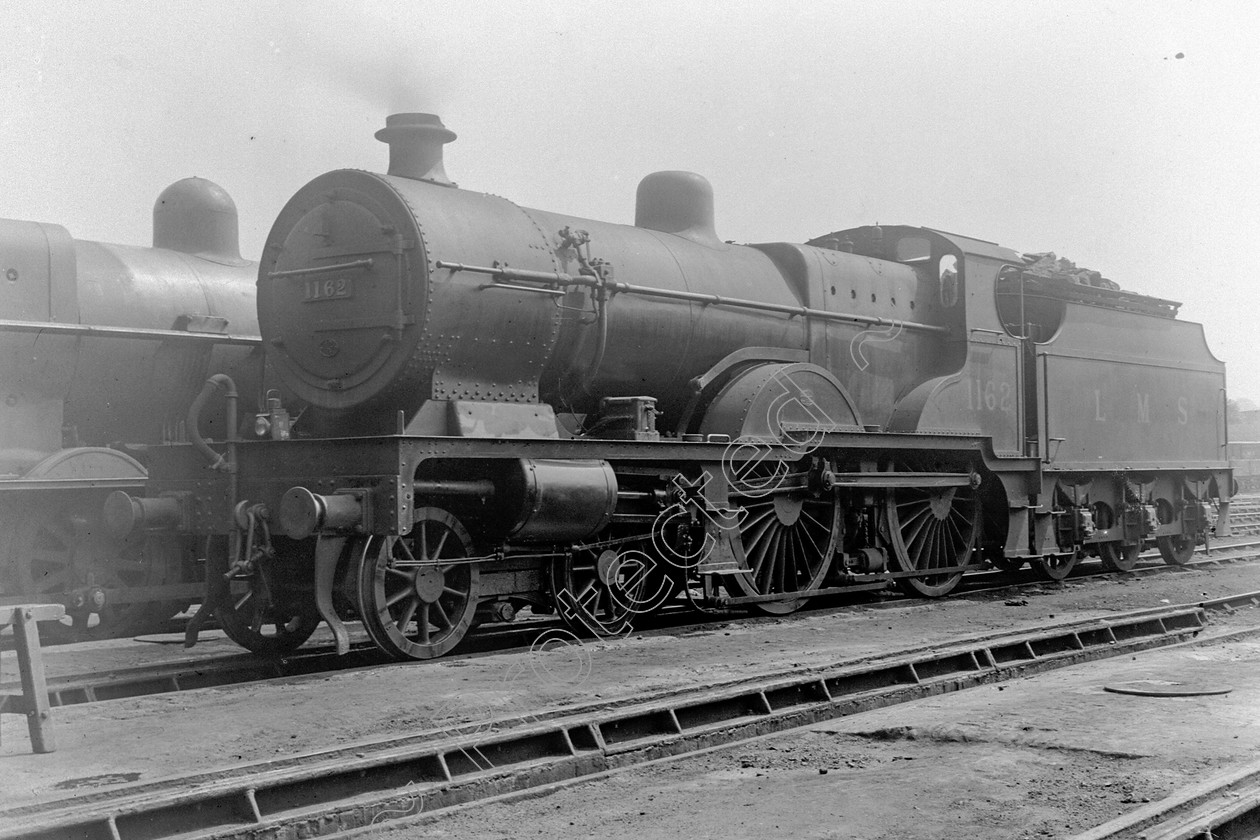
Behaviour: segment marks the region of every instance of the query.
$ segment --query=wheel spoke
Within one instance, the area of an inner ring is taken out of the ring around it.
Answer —
[[[418,542],[421,553],[421,560],[426,562],[431,559],[427,549],[428,542],[427,537],[427,526],[428,520],[421,520],[419,529],[420,531]]]
[[[903,537],[908,569],[921,569],[923,562],[924,548],[923,544],[926,538],[923,527],[914,528],[913,534]],[[903,528],[903,535],[907,529]]]
[[[775,591],[775,582],[778,577],[779,569],[781,562],[780,545],[782,537],[782,529],[775,527],[768,540],[765,550],[765,560],[763,568],[764,582],[764,591],[769,594]]]
[[[397,627],[401,633],[405,634],[408,627],[421,603],[419,597],[415,596],[408,601],[396,622]]]
[[[448,530],[444,530],[439,540],[437,545],[432,552],[430,556],[435,559],[442,558],[442,550],[451,532]]]
[[[775,568],[774,587],[770,592],[787,592],[787,566],[791,559],[791,553],[787,544],[790,538],[791,531],[781,527],[775,537]]]
[[[387,608],[392,607],[404,599],[413,595],[415,593],[410,587],[398,589],[394,594],[386,598],[385,605]]]
[[[782,587],[784,557],[782,548],[784,528],[776,528],[767,549],[766,584],[766,591],[769,593],[782,592]]]
[[[791,580],[785,580],[785,592],[788,588],[796,589],[807,571],[810,558],[810,551],[802,537],[799,529],[793,529],[789,534],[789,546],[792,560],[791,565]]]
[[[937,524],[934,519],[922,520],[914,529],[911,538],[907,540],[907,550],[914,562],[914,568],[924,568],[930,565],[930,558],[933,552],[934,544],[936,540]]]
[[[799,578],[799,564],[805,560],[805,555],[800,549],[800,544],[797,527],[784,529],[781,547],[782,561],[780,573],[779,591],[789,591],[796,588],[796,584]]]
[[[952,517],[946,522],[947,548],[951,555],[963,555],[967,547],[966,540],[966,536],[962,531],[962,524]]]
[[[774,532],[778,521],[772,517],[758,527],[750,532],[745,540],[746,553],[750,551],[755,552],[761,547],[763,542]]]
[[[747,536],[744,542],[748,545],[755,545],[777,524],[777,520],[772,509],[762,514],[749,517],[742,527],[744,532]]]
[[[752,565],[752,574],[758,586],[758,592],[765,593],[769,591],[769,579],[773,569],[773,562],[772,549],[775,537],[773,529],[767,527],[759,536],[753,547],[755,561]]]
[[[252,604],[253,609],[251,616],[250,628],[255,633],[260,633],[263,625],[264,615],[264,610],[260,599],[254,598]]]
[[[395,545],[396,548],[406,555],[405,561],[402,557],[398,559],[410,565],[416,565],[420,562],[415,556],[408,544],[408,540],[400,538],[396,540]]]
[[[420,610],[420,616],[417,622],[417,627],[421,643],[427,645],[431,643],[431,639],[429,625],[429,614],[431,605],[427,603],[423,603]]]
[[[811,513],[808,506],[802,507],[801,515],[802,519],[806,521],[815,528],[825,532],[828,530],[826,525],[819,519]]]
[[[937,569],[950,565],[947,559],[947,536],[945,526],[939,521],[935,521],[932,531],[932,541],[925,566],[929,569]]]

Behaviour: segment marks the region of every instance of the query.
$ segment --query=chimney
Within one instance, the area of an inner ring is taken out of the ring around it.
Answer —
[[[400,113],[387,116],[386,127],[375,133],[375,138],[388,144],[390,149],[389,175],[427,181],[448,186],[456,186],[445,174],[443,160],[443,145],[455,139],[457,135],[445,127],[437,115],[422,113]]]

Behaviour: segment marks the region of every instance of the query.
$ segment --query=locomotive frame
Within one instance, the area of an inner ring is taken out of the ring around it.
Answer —
[[[349,648],[344,621],[357,617],[376,645],[397,658],[430,658],[450,651],[478,621],[509,618],[521,606],[557,612],[579,630],[616,635],[669,598],[783,615],[819,594],[895,585],[928,598],[950,592],[966,571],[1031,563],[1046,578],[1061,580],[1081,557],[1097,554],[1110,569],[1131,569],[1142,546],[1154,542],[1168,563],[1184,563],[1213,526],[1209,503],[1218,505],[1217,534],[1227,535],[1231,477],[1224,453],[1224,366],[1208,352],[1200,326],[1175,318],[1178,304],[1129,292],[1045,281],[1027,273],[1020,254],[987,242],[925,228],[869,226],[838,231],[805,243],[734,246],[716,238],[708,183],[689,173],[655,173],[641,184],[634,228],[558,216],[456,188],[446,177],[440,147],[455,136],[430,115],[393,115],[379,137],[392,145],[389,175],[340,170],[317,178],[290,201],[274,227],[258,271],[260,324],[270,360],[306,408],[307,439],[290,438],[287,410],[260,407],[255,426],[274,440],[203,441],[196,410],[188,417],[195,445],[155,448],[147,497],[111,496],[106,516],[120,534],[151,528],[197,537],[208,561],[206,603],[188,629],[190,643],[213,609],[231,637],[259,654],[284,654],[327,621],[342,652]],[[234,406],[231,381],[208,381],[203,398],[223,389]]]

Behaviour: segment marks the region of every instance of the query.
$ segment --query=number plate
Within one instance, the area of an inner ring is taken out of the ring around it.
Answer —
[[[338,278],[318,279],[304,279],[303,298],[304,302],[315,302],[329,300],[352,298],[353,294],[353,285],[350,278],[342,277]]]

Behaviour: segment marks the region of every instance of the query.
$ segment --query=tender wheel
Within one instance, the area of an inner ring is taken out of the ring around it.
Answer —
[[[894,571],[929,571],[933,569],[965,565],[972,553],[979,524],[981,508],[977,494],[969,487],[930,488],[897,488],[888,492],[886,508],[892,547],[891,565]],[[941,597],[953,590],[962,578],[961,571],[915,578],[897,578],[897,586],[906,594],[917,597]]]
[[[1024,565],[1024,559],[1018,558],[995,557],[990,559],[990,563],[998,570],[1003,572],[1012,574],[1018,572]]]
[[[741,597],[796,592],[820,588],[829,570],[842,530],[842,511],[838,499],[828,491],[816,496],[805,488],[798,486],[801,475],[791,474],[762,487],[750,496],[733,496],[732,501],[747,511],[740,525],[740,537],[749,571],[729,576],[726,583]],[[762,612],[774,615],[788,614],[800,608],[809,599],[799,599],[756,603],[751,606]]]
[[[1039,577],[1045,580],[1057,582],[1065,579],[1076,565],[1078,557],[1075,553],[1049,555],[1039,558],[1032,563],[1033,567]]]
[[[1191,536],[1182,534],[1182,535],[1163,536],[1155,538],[1160,555],[1166,564],[1176,566],[1185,566],[1193,556],[1195,548],[1195,539]]]
[[[1137,565],[1140,554],[1140,546],[1136,544],[1126,545],[1115,542],[1108,542],[1097,545],[1104,569],[1113,572],[1131,572]]]
[[[677,590],[677,582],[671,578],[665,564],[645,550],[651,541],[637,541],[579,551],[553,561],[551,568],[552,592],[556,611],[571,629],[580,634],[603,636],[618,635],[631,630],[635,619],[659,609]]]
[[[215,610],[215,616],[228,638],[259,656],[276,657],[287,655],[302,645],[318,627],[320,620],[313,607],[299,593],[287,592],[273,584],[269,568],[260,565],[252,571],[235,574],[228,581],[228,594]]]
[[[1089,506],[1096,529],[1109,529],[1115,526],[1116,522],[1116,517],[1113,508],[1107,503],[1103,501],[1096,501]]]
[[[363,541],[358,570],[360,616],[368,633],[376,645],[397,659],[432,659],[449,652],[464,638],[475,617],[479,588],[479,567],[471,559],[474,547],[469,533],[455,517],[440,508],[424,507],[416,510],[414,527],[408,536],[374,536]]]

